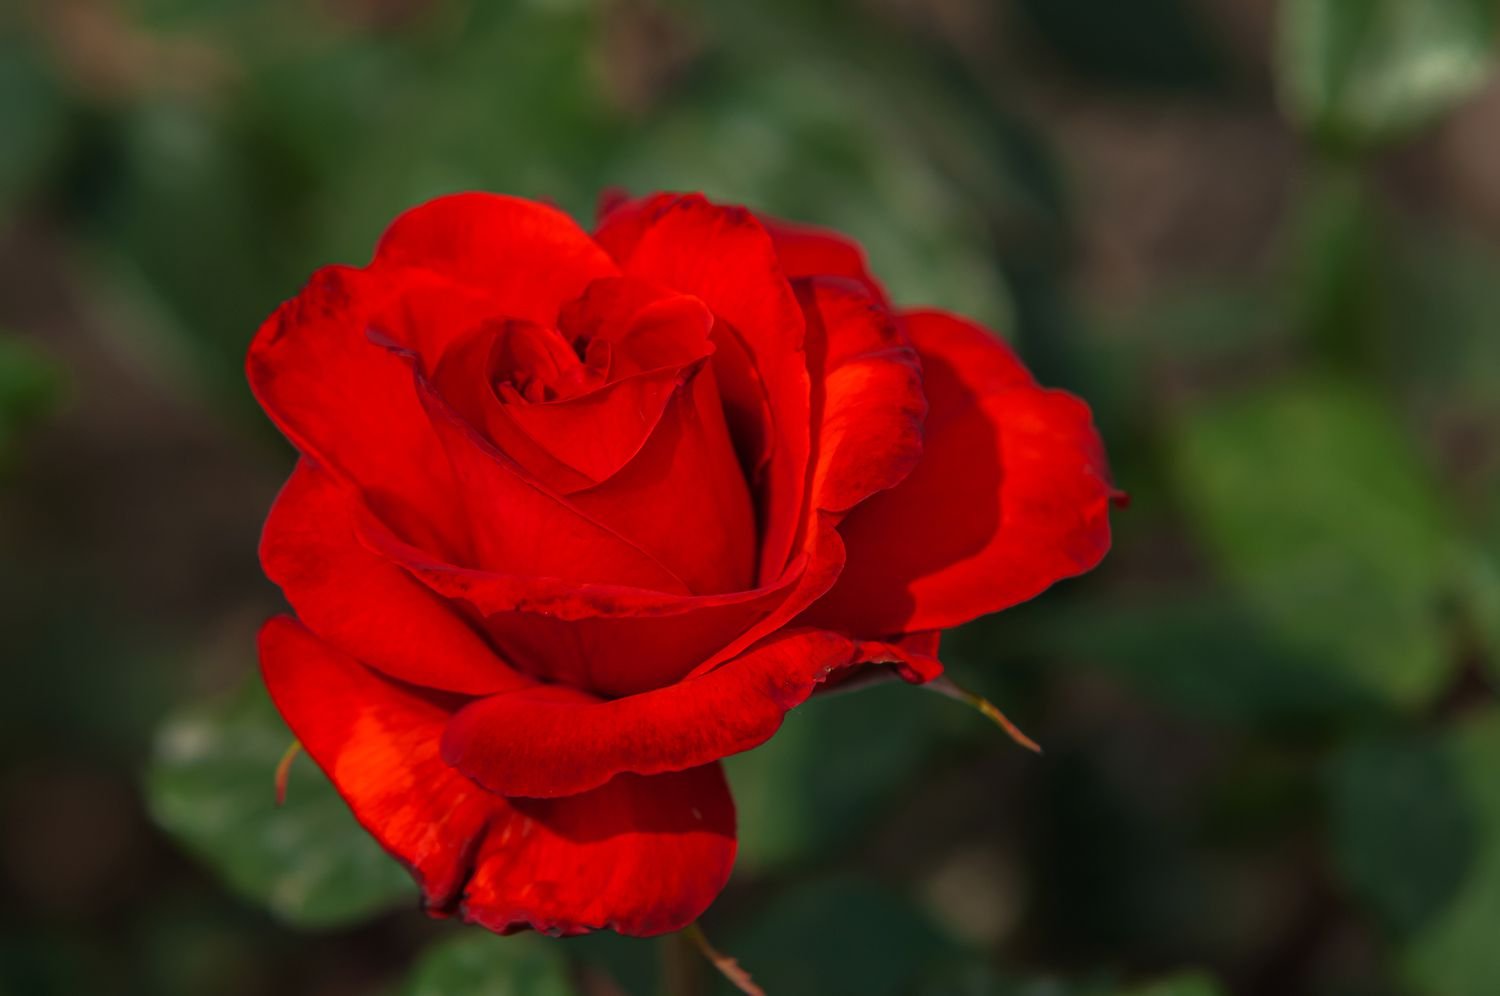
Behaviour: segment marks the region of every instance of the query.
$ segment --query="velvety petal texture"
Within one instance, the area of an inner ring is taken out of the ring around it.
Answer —
[[[429,913],[458,916],[504,933],[527,927],[562,936],[602,928],[643,936],[681,929],[697,917],[727,881],[736,849],[733,804],[717,763],[654,777],[622,776],[593,791],[558,799],[513,801],[484,790],[439,758],[439,747],[448,712],[442,702],[382,678],[317,639],[297,622],[283,618],[267,623],[260,638],[262,670],[273,700],[306,750],[331,779],[364,827],[414,872]]]
[[[736,848],[733,806],[718,761],[771,738],[788,712],[820,689],[896,675],[918,684],[940,676],[940,630],[1016,603],[1097,563],[1108,547],[1112,486],[1086,405],[1038,385],[999,338],[940,311],[896,312],[857,244],[835,232],[779,221],[687,193],[610,199],[592,235],[550,205],[474,192],[439,198],[399,217],[364,267],[326,267],[263,324],[246,358],[252,392],[300,456],[264,527],[260,560],[296,614],[267,623],[259,644],[264,678],[281,713],[367,830],[415,875],[432,915],[455,915],[497,931],[662,933],[689,925],[725,886]]]

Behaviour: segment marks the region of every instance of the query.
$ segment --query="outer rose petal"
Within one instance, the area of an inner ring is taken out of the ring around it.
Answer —
[[[408,540],[457,558],[466,553],[467,544],[451,465],[433,441],[430,425],[416,394],[410,367],[393,353],[370,342],[367,332],[371,318],[385,303],[392,288],[376,284],[365,272],[344,267],[329,267],[317,272],[298,295],[281,306],[260,328],[247,355],[247,376],[256,399],[294,447],[335,475],[358,486],[372,510]]]
[[[482,789],[440,760],[439,743],[449,712],[442,705],[384,679],[315,638],[296,622],[285,617],[271,620],[261,632],[262,669],[271,695],[296,736],[338,789],[362,825],[413,872],[433,916],[457,915],[501,933],[529,927],[552,934],[576,934],[606,927],[628,935],[647,936],[681,929],[699,916],[727,882],[736,849],[733,804],[717,764],[654,777],[622,776],[588,793],[553,799],[510,800]]]
[[[771,235],[782,267],[789,278],[832,276],[848,278],[859,283],[877,301],[889,309],[890,303],[883,287],[869,270],[864,251],[856,242],[837,232],[819,227],[785,221],[761,215],[759,220]]]
[[[713,205],[699,195],[662,195],[618,208],[605,218],[595,238],[613,254],[626,273],[702,299],[722,321],[716,327],[714,369],[741,462],[757,470],[764,466],[760,579],[779,576],[790,555],[803,507],[810,446],[810,384],[804,350],[804,321],[767,233],[747,210]]]
[[[550,797],[575,793],[599,786],[621,772],[648,774],[683,770],[752,748],[770,738],[780,726],[785,712],[805,700],[832,670],[855,663],[858,648],[853,641],[820,630],[778,634],[708,674],[638,695],[604,702],[571,688],[552,686],[483,698],[461,709],[450,722],[443,738],[443,758],[489,789],[507,795]]]
[[[300,462],[274,504],[261,538],[260,557],[267,576],[281,588],[302,621],[338,648],[405,682],[466,694],[484,694],[527,687],[533,683],[506,665],[451,605],[386,558],[371,551],[356,537],[356,523],[369,517],[356,495],[305,459]]]
[[[947,628],[1032,598],[1055,581],[1087,571],[1097,564],[1109,547],[1108,505],[1113,496],[1102,448],[1086,405],[1070,394],[1039,388],[1007,347],[979,326],[936,311],[907,314],[907,329],[922,358],[929,409],[922,458],[905,482],[858,505],[840,526],[848,553],[847,565],[835,587],[806,613],[803,622],[867,636]]]
[[[462,284],[482,289],[497,301],[495,317],[521,319],[548,326],[554,323],[561,305],[579,295],[592,280],[617,275],[618,270],[607,254],[567,214],[550,206],[525,199],[495,194],[471,192],[438,197],[404,213],[389,227],[379,242],[372,270],[405,267],[434,271]],[[424,359],[441,353],[441,344],[410,343]]]
[[[462,194],[437,199],[405,213],[385,232],[369,270],[333,266],[317,272],[304,290],[277,310],[259,331],[247,357],[247,375],[256,398],[286,436],[302,452],[359,484],[377,513],[393,522],[406,537],[454,554],[464,552],[452,526],[463,521],[453,503],[454,481],[439,448],[434,447],[403,365],[369,342],[372,331],[397,342],[432,366],[451,341],[485,318],[522,318],[551,325],[562,306],[597,279],[618,275],[616,264],[564,213],[530,201],[490,194]]]
[[[817,443],[810,492],[811,506],[829,511],[844,512],[877,491],[899,484],[917,463],[922,451],[922,426],[927,409],[918,354],[886,308],[859,285],[841,279],[817,278],[797,281],[796,289],[809,325],[808,343],[817,382],[815,392]]]

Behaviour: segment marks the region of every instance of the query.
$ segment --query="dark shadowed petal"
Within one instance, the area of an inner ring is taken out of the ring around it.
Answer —
[[[950,627],[1030,598],[1058,580],[1087,571],[1100,561],[1109,546],[1108,506],[1113,495],[1101,445],[1086,404],[1067,393],[1039,388],[1007,347],[979,326],[936,311],[905,315],[909,334],[921,357],[929,409],[922,458],[904,482],[859,504],[840,525],[849,559],[837,585],[804,616],[806,622],[868,637]]]
[[[634,694],[672,683],[704,663],[724,661],[764,633],[767,619],[788,619],[810,600],[798,595],[807,580],[812,557],[801,558],[775,583],[756,589],[718,595],[696,596],[479,571],[439,562],[370,523],[364,541],[448,603],[462,607],[512,665],[547,681],[571,685],[607,697]],[[830,570],[820,565],[824,591],[832,579]]]
[[[776,581],[752,590],[701,596],[468,569],[436,560],[374,525],[363,534],[364,541],[448,601],[462,605],[513,667],[547,681],[573,685],[606,697],[636,694],[711,671],[785,625],[834,584],[843,562],[843,547],[830,516],[819,514],[804,551]]]
[[[861,286],[842,279],[816,278],[797,281],[797,292],[808,320],[809,353],[815,377],[815,455],[810,492],[811,506],[830,511],[845,512],[875,492],[892,487],[906,477],[921,456],[923,420],[927,410],[918,355],[899,324],[882,303]]]

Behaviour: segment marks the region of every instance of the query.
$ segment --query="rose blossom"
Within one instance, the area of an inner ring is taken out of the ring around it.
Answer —
[[[734,809],[719,759],[762,743],[820,685],[885,665],[917,683],[939,675],[938,632],[1017,603],[1094,566],[1108,549],[1111,484],[1088,408],[1074,396],[1039,387],[1010,350],[981,326],[938,310],[895,310],[849,239],[668,193],[611,205],[593,237],[551,206],[492,194],[441,197],[398,218],[365,268],[326,267],[264,324],[249,351],[247,373],[257,399],[302,456],[266,523],[260,559],[297,614],[268,621],[259,640],[264,678],[282,715],[370,833],[411,870],[433,915],[456,914],[497,931],[663,933],[693,922],[727,882],[736,849]]]

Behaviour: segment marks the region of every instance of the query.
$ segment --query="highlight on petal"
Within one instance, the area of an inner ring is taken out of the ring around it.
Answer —
[[[529,928],[560,936],[607,928],[627,935],[648,936],[681,929],[703,912],[727,882],[736,849],[733,805],[718,764],[649,777],[622,775],[587,793],[550,799],[509,799],[484,790],[440,759],[439,744],[450,713],[448,703],[383,678],[321,641],[292,619],[281,617],[266,623],[260,641],[262,669],[274,702],[312,758],[332,780],[360,823],[413,872],[432,916],[454,915],[502,933]]]
[[[393,222],[379,241],[371,269],[379,272],[401,267],[433,271],[457,283],[482,289],[497,302],[496,317],[520,319],[551,326],[563,304],[579,295],[592,280],[617,275],[618,269],[605,251],[562,210],[535,201],[492,193],[468,192],[439,197],[407,211]]]
[[[707,674],[642,694],[605,702],[572,688],[552,686],[482,698],[458,711],[443,736],[443,758],[487,788],[506,795],[550,797],[580,792],[601,785],[619,773],[655,774],[693,767],[760,745],[780,727],[785,712],[805,700],[832,670],[855,663],[859,649],[852,641],[824,631],[781,632]]]
[[[929,409],[922,458],[904,482],[859,504],[840,525],[848,553],[847,567],[834,587],[801,621],[867,637],[950,627],[1032,598],[1056,581],[1092,569],[1110,547],[1108,508],[1113,494],[1101,444],[1086,404],[1064,392],[1039,388],[1007,347],[979,326],[936,311],[906,314],[907,329],[921,357]]]

